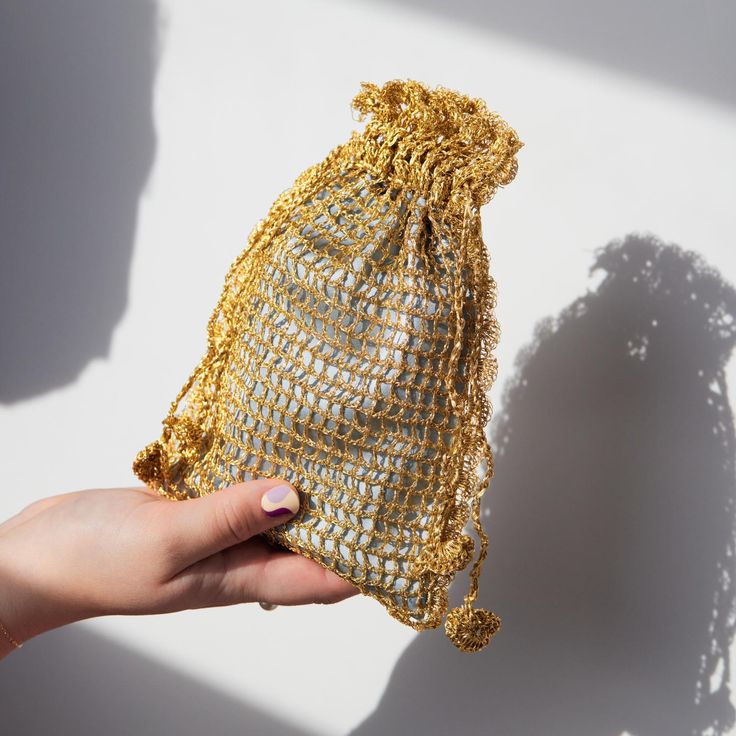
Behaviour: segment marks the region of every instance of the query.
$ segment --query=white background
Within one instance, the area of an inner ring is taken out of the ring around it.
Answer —
[[[555,314],[593,285],[587,274],[594,249],[631,232],[646,232],[698,252],[726,281],[736,282],[736,119],[729,86],[734,84],[733,66],[708,67],[709,53],[723,55],[718,28],[727,22],[726,11],[710,5],[688,64],[702,65],[686,79],[677,47],[610,28],[609,56],[591,53],[592,44],[556,33],[566,17],[550,20],[550,36],[559,42],[545,44],[543,23],[535,36],[459,4],[455,13],[422,8],[422,5],[284,0],[254,6],[236,0],[167,0],[159,5],[159,47],[150,110],[156,140],[148,176],[139,192],[128,270],[121,266],[119,280],[128,287],[122,318],[110,327],[109,350],[85,362],[78,374],[26,396],[8,398],[0,413],[0,445],[5,449],[0,516],[6,518],[34,499],[66,490],[137,485],[130,466],[135,452],[158,435],[159,421],[204,349],[206,324],[228,269],[251,229],[298,174],[362,124],[353,121],[349,103],[363,81],[414,78],[486,99],[516,130],[526,145],[519,154],[519,174],[483,211],[485,235],[499,287],[499,380],[491,393],[497,411],[517,353],[531,338],[536,322]],[[0,665],[0,700],[12,696],[50,733],[201,733],[195,710],[215,733],[346,733],[363,722],[379,704],[394,667],[415,635],[368,599],[353,599],[333,607],[296,608],[265,613],[255,605],[141,618],[123,616],[77,624],[65,631],[46,634]],[[92,705],[76,688],[90,688],[106,705]],[[625,44],[653,45],[653,61]],[[411,733],[412,704],[407,702],[405,733]],[[664,11],[652,31],[668,32]],[[33,687],[43,669],[47,695]],[[53,374],[54,354],[38,355]],[[452,733],[452,724],[437,724],[438,733]],[[603,44],[606,28],[590,31]]]

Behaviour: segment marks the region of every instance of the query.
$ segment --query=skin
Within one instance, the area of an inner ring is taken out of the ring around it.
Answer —
[[[271,518],[260,507],[261,496],[274,486],[286,483],[279,479],[259,479],[228,487],[206,497],[174,502],[145,487],[84,490],[57,495],[34,502],[0,525],[0,621],[15,639],[22,643],[44,632],[77,621],[99,616],[171,613],[180,610],[262,601],[280,605],[339,602],[359,592],[353,585],[304,556],[272,547],[258,534],[291,518],[291,514]],[[15,649],[0,632],[0,659]]]

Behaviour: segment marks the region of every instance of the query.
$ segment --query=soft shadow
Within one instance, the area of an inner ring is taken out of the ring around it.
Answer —
[[[439,630],[420,634],[399,660],[376,711],[354,731],[355,735],[479,733],[495,736],[619,736],[624,730],[637,736],[722,735],[735,724],[729,686],[729,648],[734,636],[734,469],[736,442],[724,371],[736,339],[736,291],[697,255],[649,237],[633,235],[598,250],[591,272],[601,269],[605,279],[557,316],[538,325],[533,342],[520,354],[514,380],[504,391],[503,411],[492,421],[496,466],[485,504],[492,511],[485,522],[491,541],[478,603],[501,614],[504,625],[489,647],[476,655],[456,651]],[[452,596],[465,592],[465,581],[458,580]]]
[[[112,334],[126,308],[130,264],[140,195],[155,156],[155,137],[152,115],[152,97],[157,51],[157,10],[154,0],[11,0],[0,7],[0,245],[0,403],[12,403],[70,384],[94,357],[107,357]]]
[[[47,633],[25,643],[22,649],[0,663],[0,721],[2,733],[15,736],[40,736],[46,734],[57,736],[139,736],[173,734],[180,736],[233,736],[306,736],[307,732],[295,728],[151,659],[132,652],[77,625]]]
[[[702,3],[628,0],[607,3],[576,0],[505,2],[501,0],[457,0],[451,3],[443,0],[400,0],[409,7],[432,12],[453,22],[467,23],[475,29],[486,29],[614,68],[729,105],[736,105],[736,85],[733,78],[736,65],[736,45],[733,41],[733,30],[736,25],[736,5],[728,0],[711,0]]]

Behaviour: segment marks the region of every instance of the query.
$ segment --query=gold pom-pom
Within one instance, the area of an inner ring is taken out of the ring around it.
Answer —
[[[166,462],[164,448],[161,442],[158,440],[149,444],[143,449],[137,453],[133,466],[133,471],[139,479],[149,486],[158,487],[163,483],[163,468]]]
[[[427,543],[417,558],[415,564],[416,573],[427,571],[440,575],[452,575],[465,568],[471,560],[474,552],[474,540],[467,535],[455,533],[453,537],[448,539],[434,540]]]
[[[448,611],[445,622],[445,631],[447,636],[458,649],[465,652],[477,652],[488,644],[493,635],[497,633],[501,625],[501,618],[494,613],[485,609],[474,609],[466,604]]]
[[[439,574],[452,574],[465,568],[472,558],[474,550],[474,543],[472,537],[462,534],[452,539],[445,540],[429,548],[427,566],[432,572]]]

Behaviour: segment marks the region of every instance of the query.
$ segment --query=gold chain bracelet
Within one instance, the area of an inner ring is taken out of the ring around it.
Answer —
[[[22,648],[22,643],[17,641],[8,631],[0,621],[0,630],[7,640],[16,648]]]

